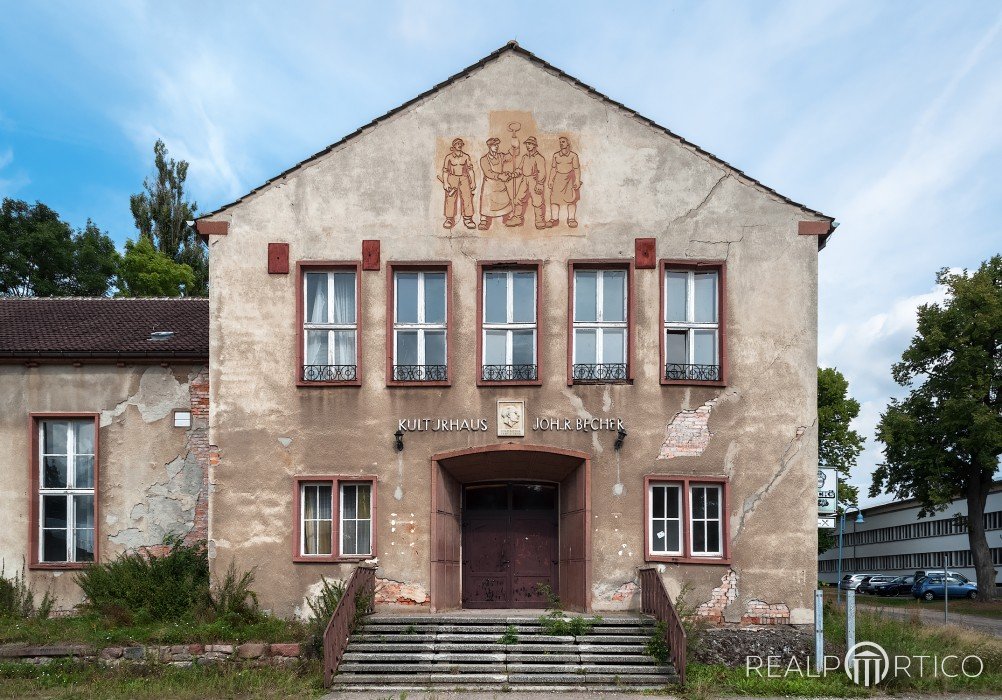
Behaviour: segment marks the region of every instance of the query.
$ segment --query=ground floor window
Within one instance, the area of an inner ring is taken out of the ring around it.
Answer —
[[[702,561],[720,562],[728,558],[726,524],[727,480],[720,478],[649,476],[646,480],[645,498],[646,502],[646,552],[648,561],[670,561],[689,560],[695,563]]]
[[[33,563],[52,566],[84,564],[96,560],[96,545],[97,421],[91,414],[85,417],[45,415],[33,418],[34,443],[32,528],[35,545],[32,553]]]
[[[375,551],[373,530],[375,477],[363,477],[324,476],[320,477],[300,477],[295,480],[295,535],[294,561],[333,561],[373,556]]]

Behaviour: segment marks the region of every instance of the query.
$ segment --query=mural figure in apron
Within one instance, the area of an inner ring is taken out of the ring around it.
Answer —
[[[581,180],[579,159],[577,154],[570,150],[570,143],[567,137],[560,137],[558,141],[560,148],[552,157],[551,168],[548,184],[550,189],[551,218],[547,226],[552,227],[558,225],[560,206],[565,204],[567,212],[567,225],[572,228],[576,228],[578,224],[576,217],[576,208],[580,195]]]
[[[483,173],[483,181],[480,200],[480,212],[481,218],[478,229],[482,231],[489,230],[494,218],[501,217],[506,218],[513,210],[512,198],[508,183],[514,178],[514,166],[511,154],[499,150],[500,139],[493,137],[487,140],[488,151],[480,160],[480,166]]]
[[[444,214],[445,218],[443,227],[451,230],[455,225],[457,203],[460,208],[464,226],[468,229],[476,228],[473,218],[474,214],[473,195],[476,189],[472,158],[462,150],[465,144],[461,138],[455,138],[452,143],[450,152],[445,157],[441,174],[438,179],[442,182],[445,192]]]

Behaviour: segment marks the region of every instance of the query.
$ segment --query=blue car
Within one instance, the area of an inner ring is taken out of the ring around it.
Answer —
[[[916,580],[912,587],[912,594],[914,598],[929,601],[939,598],[944,598],[945,592],[948,592],[949,598],[965,598],[974,599],[977,595],[977,585],[959,574],[951,573],[947,578],[944,586],[944,573],[931,573]]]

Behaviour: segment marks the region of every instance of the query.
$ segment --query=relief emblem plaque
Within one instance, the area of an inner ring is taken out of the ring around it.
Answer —
[[[497,404],[497,437],[525,437],[525,402],[521,400],[510,400],[498,399]]]

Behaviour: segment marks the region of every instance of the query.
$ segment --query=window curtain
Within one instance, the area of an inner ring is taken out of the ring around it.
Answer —
[[[355,324],[355,274],[333,274],[333,314],[332,323],[341,325]]]

